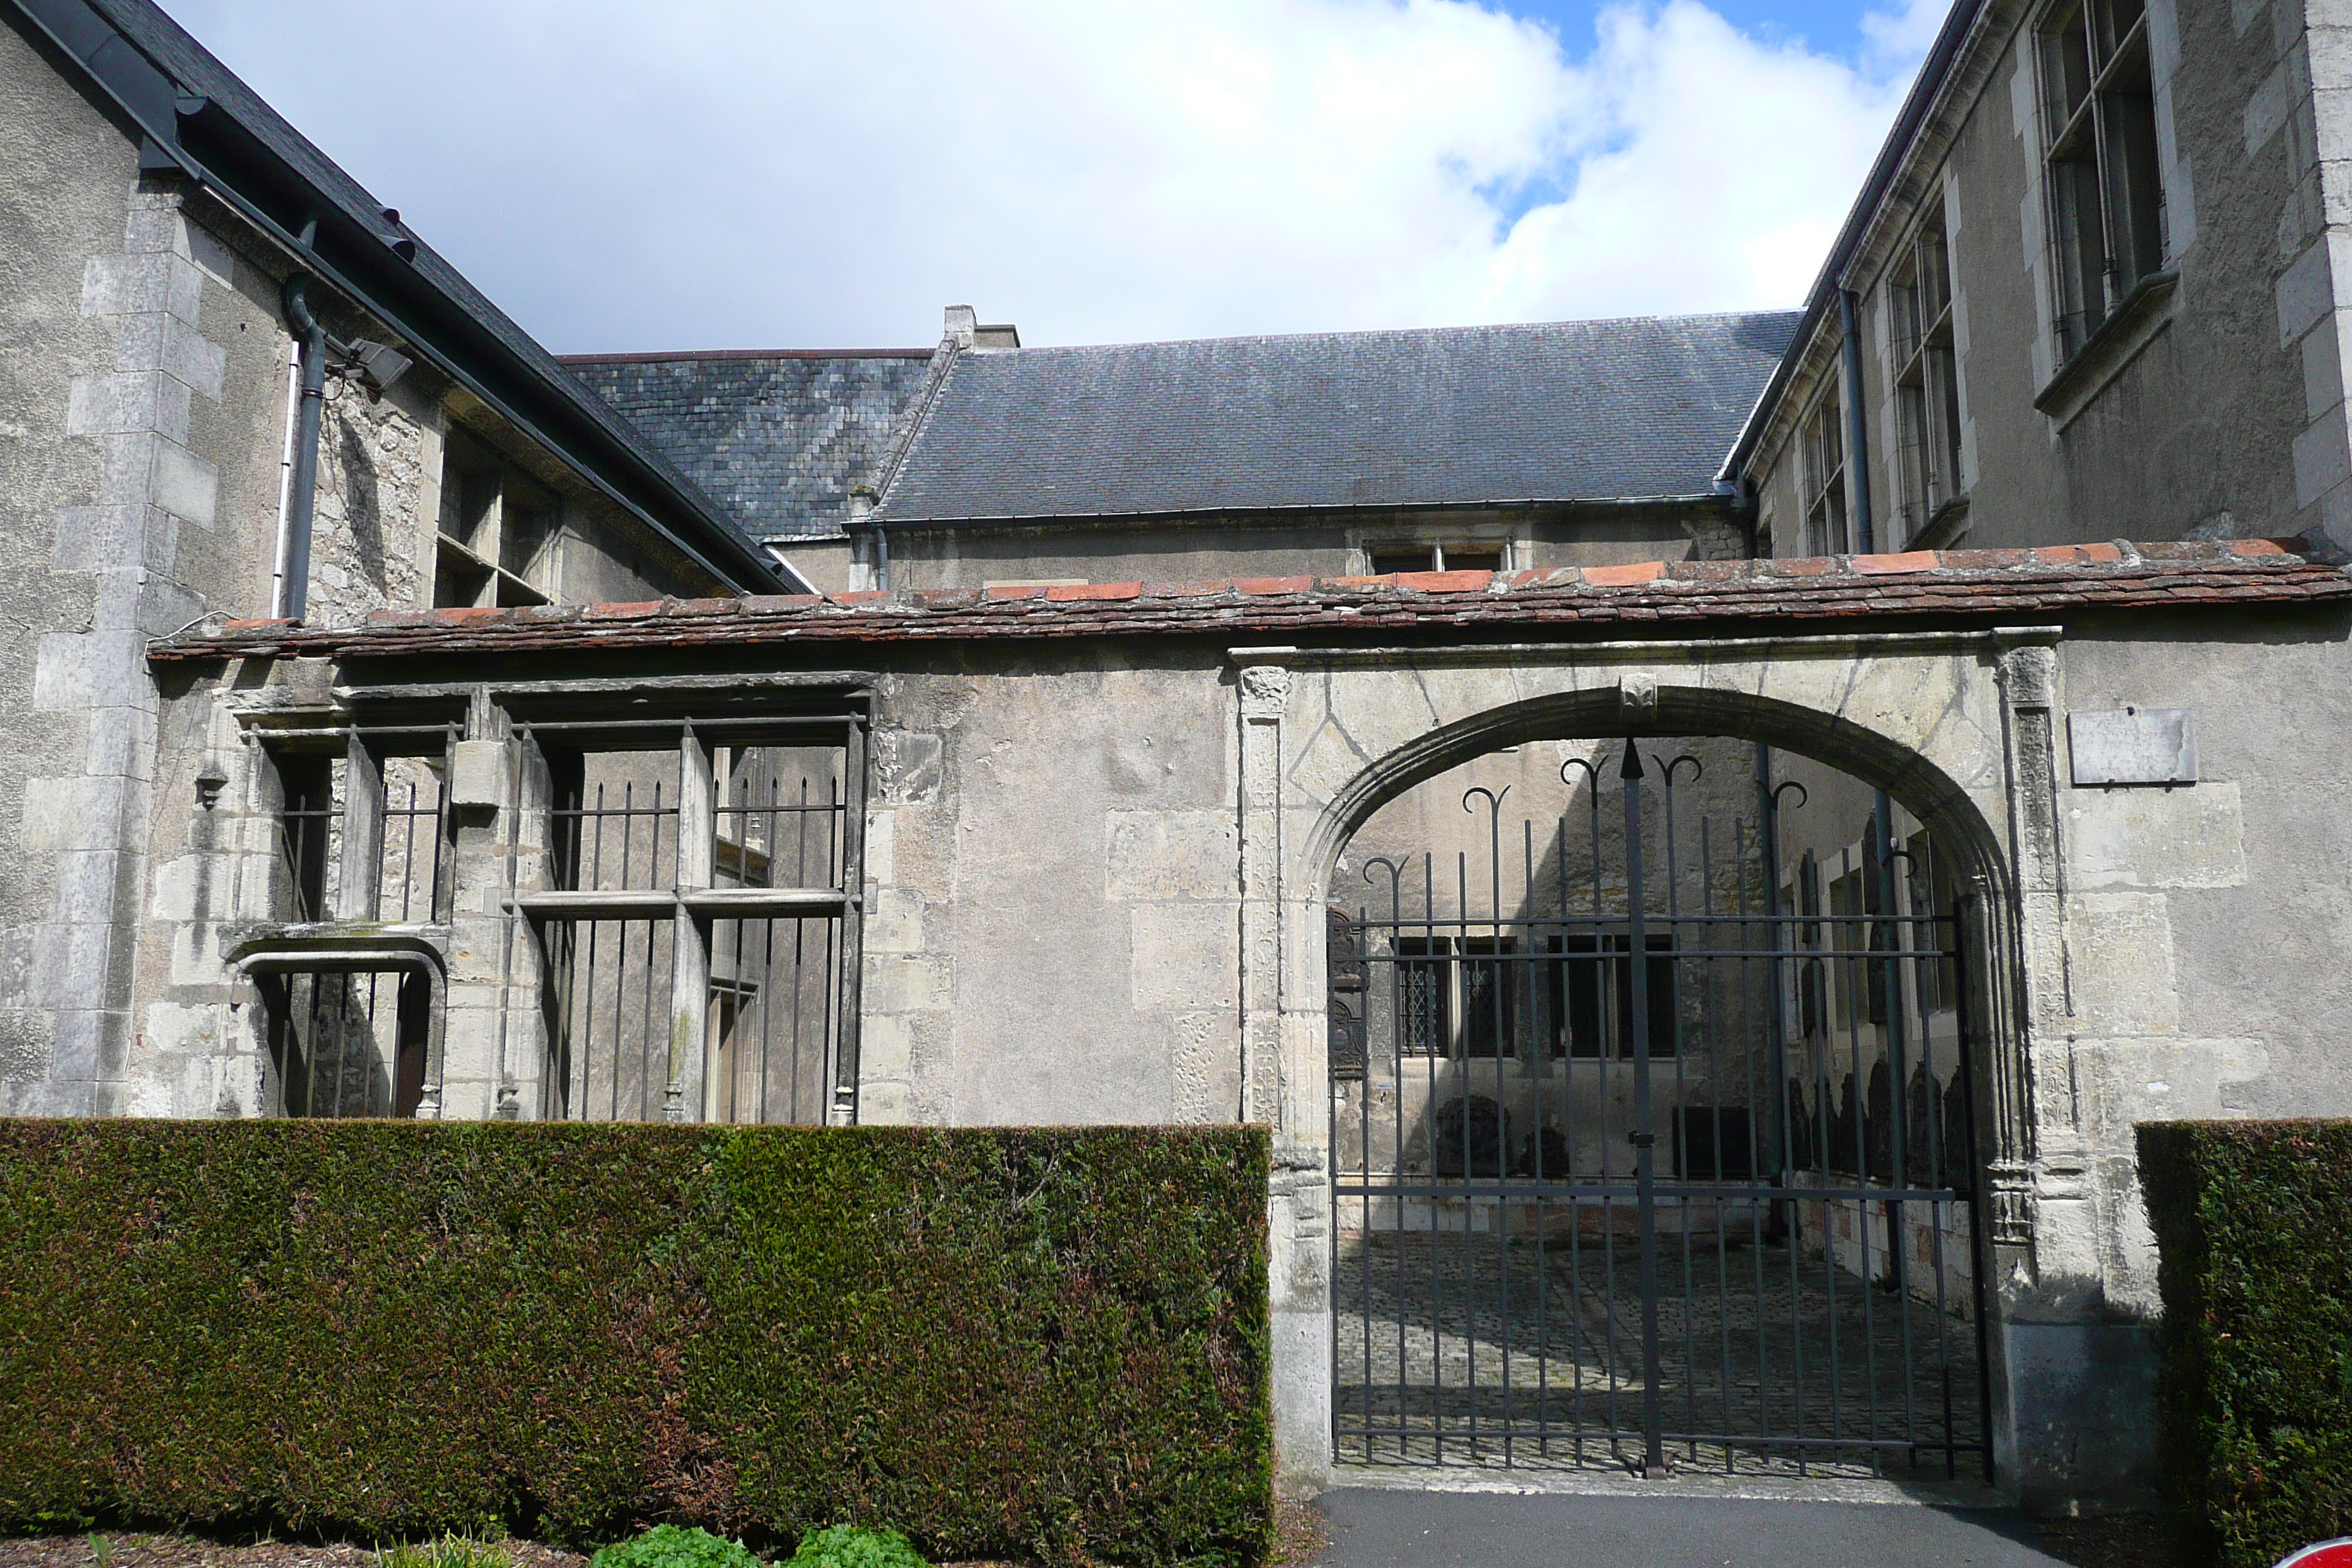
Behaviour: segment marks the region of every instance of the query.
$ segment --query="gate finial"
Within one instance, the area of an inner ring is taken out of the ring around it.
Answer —
[[[1634,739],[1629,738],[1626,743],[1623,762],[1620,770],[1620,778],[1627,780],[1639,780],[1644,776],[1637,743]]]

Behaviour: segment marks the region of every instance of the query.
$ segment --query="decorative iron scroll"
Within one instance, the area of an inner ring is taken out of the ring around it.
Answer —
[[[1328,1005],[1328,1072],[1334,1081],[1362,1081],[1368,1075],[1368,1058],[1364,1024],[1352,1014],[1346,1000],[1335,994]]]
[[[1327,907],[1327,955],[1328,963],[1330,989],[1334,992],[1360,992],[1365,987],[1365,968],[1360,932],[1355,923],[1341,908]]]

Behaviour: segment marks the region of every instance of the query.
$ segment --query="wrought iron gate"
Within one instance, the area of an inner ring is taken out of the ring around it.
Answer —
[[[1678,1466],[1801,1474],[1990,1467],[1972,1178],[1974,1162],[1958,904],[1926,834],[1892,841],[1883,795],[1857,845],[1783,866],[1774,821],[1801,788],[1762,793],[1752,821],[1675,814],[1675,784],[1700,773],[1699,759],[1646,757],[1630,742],[1611,773],[1576,758],[1591,810],[1521,828],[1507,871],[1502,794],[1474,786],[1461,803],[1483,828],[1481,851],[1366,862],[1363,901],[1328,912],[1335,1240],[1334,1448],[1345,1462],[1622,1466],[1651,1475]]]

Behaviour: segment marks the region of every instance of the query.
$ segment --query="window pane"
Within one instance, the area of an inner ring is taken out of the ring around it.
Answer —
[[[842,752],[838,747],[732,746],[715,749],[714,874],[718,887],[828,888],[839,886],[842,873]]]
[[[1600,1058],[1605,1053],[1601,1018],[1602,966],[1596,940],[1590,936],[1572,936],[1566,939],[1567,958],[1564,962],[1569,1056],[1579,1058]]]
[[[2052,191],[2060,268],[2060,335],[2063,353],[2070,358],[2105,318],[2107,310],[2104,228],[2095,162],[2086,159],[2055,161],[2051,166]]]
[[[835,952],[840,929],[834,920],[779,918],[712,922],[709,1069],[716,1078],[715,1115],[719,1122],[822,1124],[829,1100],[833,1039],[838,1010]]]
[[[437,918],[439,879],[446,827],[441,760],[434,757],[386,756],[382,762],[383,801],[376,919],[390,921],[425,921]]]
[[[280,862],[289,893],[287,918],[300,922],[330,919],[330,868],[340,859],[342,759],[316,754],[278,753],[271,757],[280,791],[279,832]]]
[[[1664,1059],[1677,1053],[1676,960],[1670,956],[1653,956],[1646,962],[1643,982],[1649,1049],[1652,1059]],[[1631,1058],[1635,1053],[1632,966],[1621,957],[1612,966],[1618,979],[1616,1008],[1620,1039],[1619,1055]],[[1654,954],[1672,951],[1672,937],[1650,936],[1645,945]],[[1621,955],[1630,951],[1628,938],[1612,938],[1612,947]]]
[[[1896,390],[1897,437],[1901,483],[1901,537],[1906,542],[1925,528],[1933,501],[1927,390],[1919,382],[1899,384]]]
[[[541,1115],[550,1119],[644,1121],[662,1120],[667,1109],[675,940],[668,920],[548,921],[542,928],[544,975],[551,1027]],[[699,1086],[689,1086],[698,1101],[685,1108],[690,1120],[700,1118]]]
[[[2096,58],[2102,63],[2114,57],[2145,11],[2145,0],[2092,0],[2096,26]]]
[[[1516,1054],[1513,1044],[1516,1032],[1514,967],[1505,959],[1466,957],[1461,964],[1463,996],[1463,1055],[1474,1058],[1491,1058]],[[1471,939],[1463,943],[1465,954],[1509,954],[1515,944],[1509,940]]]
[[[2049,134],[2055,136],[2089,96],[2092,79],[2087,34],[2082,16],[2077,10],[2048,28],[2041,37],[2045,110]]]
[[[2101,107],[2102,160],[2105,166],[2116,291],[2118,298],[2142,278],[2161,268],[2163,258],[2161,189],[2157,163],[2153,97],[2147,82],[2144,49],[2135,49],[2137,58],[2123,68],[2126,78],[2119,89],[2104,94]]]
[[[1450,964],[1441,957],[1411,956],[1396,963],[1396,1026],[1399,1053],[1409,1056],[1435,1056],[1446,1054]],[[1444,952],[1444,939],[1401,939],[1396,945],[1400,955],[1423,955]]]
[[[1956,357],[1949,346],[1931,346],[1922,362],[1928,424],[1927,448],[1929,458],[1929,510],[1961,492],[1961,435]]]

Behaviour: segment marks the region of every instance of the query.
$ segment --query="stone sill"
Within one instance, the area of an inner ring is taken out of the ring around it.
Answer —
[[[2069,362],[2060,368],[2036,395],[2032,404],[2062,430],[2071,424],[2132,360],[2168,324],[2176,310],[2179,275],[2177,268],[2167,268],[2143,278]]]
[[[1904,547],[1907,550],[1946,550],[1969,531],[1969,496],[1964,492],[1948,500],[1936,509],[1921,530]]]

